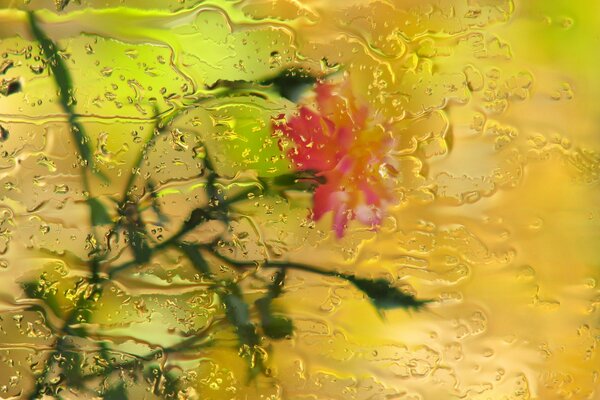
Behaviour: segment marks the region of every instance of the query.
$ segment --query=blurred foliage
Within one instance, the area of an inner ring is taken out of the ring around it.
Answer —
[[[233,207],[256,195],[283,197],[287,191],[310,192],[325,181],[314,171],[297,171],[259,176],[249,188],[230,194],[223,190],[221,181],[230,178],[221,175],[214,166],[211,152],[206,148],[199,149],[200,171],[196,179],[201,183],[207,203],[193,210],[173,235],[159,242],[152,240],[143,202],[133,194],[139,165],[177,114],[161,115],[155,107],[155,127],[146,140],[122,193],[110,203],[90,195],[88,170],[105,181],[106,177],[96,169],[90,139],[74,110],[73,83],[68,69],[56,45],[41,29],[34,12],[28,12],[31,31],[38,42],[57,86],[60,103],[68,118],[70,129],[80,157],[81,176],[86,195],[85,203],[89,209],[90,229],[87,239],[90,261],[81,261],[89,271],[87,277],[71,282],[73,287],[60,296],[44,277],[22,284],[28,298],[42,301],[44,306],[31,306],[45,314],[49,320],[57,317],[63,324],[54,329],[54,347],[37,377],[35,388],[26,398],[33,399],[46,395],[61,397],[64,387],[88,391],[107,399],[132,399],[126,381],[110,379],[118,374],[133,374],[134,379],[145,379],[154,395],[166,399],[178,398],[180,379],[177,374],[152,361],[162,354],[179,353],[210,345],[211,330],[193,333],[181,342],[149,354],[141,359],[117,360],[107,342],[94,337],[88,324],[92,321],[97,304],[103,301],[109,286],[127,274],[150,264],[154,258],[167,249],[176,250],[191,263],[218,299],[226,321],[237,338],[238,354],[247,364],[249,381],[267,372],[265,341],[290,339],[295,332],[293,319],[274,307],[274,301],[285,294],[287,271],[296,270],[347,281],[353,285],[380,310],[396,308],[417,309],[426,304],[382,279],[359,278],[316,266],[282,261],[275,263],[268,260],[228,258],[215,243],[204,243],[188,240],[188,234],[201,231],[215,221],[229,226]],[[261,93],[274,92],[286,99],[296,102],[319,78],[298,70],[282,69],[279,74],[261,82],[243,81],[218,81],[207,89],[209,94],[197,101],[233,98],[243,92],[247,95],[261,97]],[[262,269],[276,269],[270,282],[264,282],[261,294],[246,293],[245,287],[235,279],[219,277],[223,264],[241,272]],[[108,250],[95,232],[100,227],[109,228],[106,238],[106,246],[110,246],[111,238],[124,235],[132,261],[116,264],[107,258]],[[150,199],[149,207],[159,221],[165,222],[153,177],[149,177],[143,186],[144,192]],[[95,344],[96,368],[90,368],[76,344],[82,340]],[[110,385],[103,390],[93,385],[99,379]],[[57,2],[57,7],[62,10],[69,2]],[[6,64],[2,72],[11,66]]]

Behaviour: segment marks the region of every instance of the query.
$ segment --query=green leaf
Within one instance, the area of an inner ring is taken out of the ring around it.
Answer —
[[[105,393],[103,397],[104,400],[127,400],[128,398],[127,391],[126,391],[124,382],[121,381],[107,391]]]
[[[112,224],[112,220],[109,214],[103,204],[96,198],[89,198],[87,201],[91,211],[91,217],[93,226],[107,225]]]
[[[162,391],[163,396],[169,399],[177,399],[180,387],[180,378],[176,374],[171,371],[167,371],[167,372],[163,374],[164,381]]]
[[[254,324],[250,321],[249,314],[249,309],[247,304],[243,298],[237,285],[230,283],[230,292],[222,294],[222,299],[225,306],[226,315],[229,321],[236,329],[241,344],[253,346],[259,344],[258,336],[256,333]]]
[[[241,350],[246,349],[239,353],[248,361],[249,367],[249,378],[253,379],[259,372],[264,371],[263,361],[260,355],[255,348],[260,344],[260,338],[256,331],[256,326],[250,321],[250,317],[248,305],[244,299],[238,285],[230,281],[223,289],[218,292],[225,306],[225,313],[228,320],[235,328]]]
[[[197,208],[192,211],[189,218],[185,222],[182,228],[182,232],[188,232],[209,220],[209,216],[207,212],[202,208]]]
[[[357,288],[367,295],[376,308],[383,310],[396,308],[413,309],[419,310],[429,301],[416,299],[413,295],[405,293],[393,286],[386,279],[370,279],[358,278],[353,275],[339,275],[343,278],[351,282]]]
[[[281,269],[274,274],[273,281],[268,288],[268,292],[266,296],[255,301],[255,304],[260,316],[262,329],[265,335],[272,339],[282,339],[290,336],[293,332],[294,327],[291,320],[283,316],[273,314],[271,306],[273,299],[281,295],[283,288],[286,273],[285,269]]]
[[[84,383],[82,372],[83,359],[80,353],[74,352],[66,352],[62,355],[63,359],[61,362],[61,367],[67,383],[69,387],[75,388],[79,388],[83,387]]]
[[[105,175],[94,169],[95,165],[89,139],[82,125],[78,122],[78,118],[74,108],[75,100],[73,96],[74,90],[71,76],[58,50],[56,45],[45,33],[39,26],[37,20],[33,11],[28,11],[28,18],[31,31],[36,40],[40,43],[44,56],[47,60],[56,83],[59,89],[59,99],[63,110],[67,113],[73,139],[78,147],[79,155],[85,163],[85,167],[90,167],[100,177],[105,181],[108,180]]]
[[[177,393],[179,392],[180,380],[179,376],[174,372],[169,370],[165,370],[164,367],[158,364],[153,363],[146,366],[143,372],[144,379],[152,385],[152,392],[154,395],[161,396],[168,399],[173,399],[177,398]]]
[[[9,132],[7,129],[0,125],[0,142],[3,142],[7,140],[9,136]]]
[[[61,318],[63,317],[63,311],[60,306],[55,294],[49,291],[45,291],[38,282],[34,281],[22,283],[22,286],[28,298],[37,299],[42,300],[55,315]],[[40,306],[40,311],[45,314],[47,310]]]
[[[69,4],[70,0],[54,0],[55,2],[56,9],[57,11],[61,11]]]
[[[279,269],[273,276],[273,282],[269,285],[268,289],[269,293],[269,299],[273,299],[281,295],[283,288],[285,280],[286,274],[286,269]]]
[[[63,60],[58,53],[58,50],[56,46],[52,41],[43,31],[39,26],[33,11],[28,12],[29,23],[31,30],[35,38],[41,45],[44,55],[48,62],[60,91],[60,101],[62,106],[70,115],[70,117],[74,117],[72,108],[73,100],[71,96],[72,92],[72,80],[68,70],[65,65]]]
[[[145,236],[145,232],[139,230],[134,226],[129,225],[127,229],[126,233],[129,243],[134,255],[135,260],[138,264],[142,264],[147,262],[151,259],[152,250],[146,241]]]
[[[286,173],[288,174],[284,174],[276,176],[272,178],[272,183],[275,185],[285,187],[291,187],[297,183],[298,181],[298,177],[296,173]]]
[[[285,69],[278,75],[262,82],[262,84],[269,85],[281,96],[293,102],[297,102],[304,92],[310,89],[318,80],[318,78],[306,72],[296,69]]]
[[[263,331],[266,336],[272,339],[282,339],[290,336],[293,332],[294,328],[291,320],[283,316],[273,314],[271,308],[272,298],[267,296],[256,301],[255,304],[260,315],[261,321],[261,326]]]
[[[180,243],[178,246],[185,255],[192,263],[195,268],[200,272],[206,276],[211,275],[210,267],[196,246]]]
[[[273,339],[281,339],[286,338],[292,335],[294,328],[292,321],[286,317],[276,315],[271,317],[269,320],[262,323],[262,327],[265,334],[269,337]]]
[[[316,175],[316,171],[305,170],[303,171],[298,171],[279,175],[271,178],[269,177],[260,178],[262,183],[267,187],[270,192],[279,193],[288,190],[292,190],[310,192],[314,190],[318,185],[326,183],[325,177]]]

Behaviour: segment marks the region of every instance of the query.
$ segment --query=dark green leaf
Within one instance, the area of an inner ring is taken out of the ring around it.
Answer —
[[[9,136],[9,132],[7,129],[0,125],[0,142],[6,141],[7,140]]]
[[[241,348],[245,348],[245,351],[241,352],[242,357],[246,358],[249,364],[249,375],[250,379],[254,378],[258,373],[264,369],[261,356],[257,353],[256,348],[260,343],[260,338],[256,331],[256,327],[250,320],[249,309],[247,304],[242,295],[240,288],[234,282],[230,282],[218,292],[225,306],[225,313],[228,320],[235,328]]]
[[[76,145],[79,151],[79,156],[83,159],[85,166],[90,168],[106,181],[107,179],[102,173],[94,170],[94,161],[89,138],[86,134],[84,128],[78,121],[74,108],[75,100],[73,96],[74,91],[71,76],[55,44],[44,32],[39,26],[33,10],[28,13],[29,24],[34,37],[40,44],[44,55],[52,72],[57,85],[59,89],[59,97],[60,103],[63,109],[68,115],[68,120],[71,127],[71,132]]]
[[[296,173],[287,173],[289,174],[284,174],[274,177],[272,180],[275,185],[286,187],[290,187],[297,183],[298,179],[298,177]]]
[[[291,320],[283,316],[273,314],[271,307],[273,299],[281,295],[283,288],[286,273],[285,269],[281,269],[274,274],[273,281],[268,288],[268,292],[266,296],[255,301],[255,304],[260,316],[262,329],[265,335],[273,339],[281,339],[290,336],[293,332],[293,324]]]
[[[112,224],[112,220],[109,214],[103,204],[96,198],[89,198],[87,201],[91,211],[91,215],[92,223],[95,226],[107,225]]]
[[[294,327],[292,321],[288,318],[282,316],[274,315],[267,320],[262,322],[262,328],[265,334],[269,337],[273,339],[282,339],[288,337],[293,334]]]
[[[285,280],[286,274],[286,269],[279,269],[273,276],[273,282],[269,286],[268,291],[269,289],[269,297],[272,299],[277,297],[281,295],[283,288]]]
[[[349,281],[356,287],[367,295],[376,308],[383,310],[388,309],[400,308],[409,309],[420,309],[428,302],[416,299],[413,295],[405,293],[393,286],[385,279],[370,279],[358,278],[353,275],[339,275]]]
[[[188,219],[184,224],[182,228],[182,232],[188,232],[209,220],[209,216],[207,212],[202,208],[197,208],[193,210]]]
[[[61,363],[62,370],[65,377],[66,382],[69,387],[75,388],[79,388],[83,386],[84,382],[82,372],[82,368],[83,360],[81,354],[73,351],[69,351],[64,353]]]
[[[262,82],[262,84],[269,85],[281,96],[293,102],[297,102],[304,92],[310,89],[318,80],[318,78],[306,72],[296,69],[285,69],[278,75]]]
[[[133,226],[129,226],[126,233],[128,238],[129,244],[134,254],[135,260],[138,264],[142,264],[147,262],[150,260],[152,251],[147,242],[145,237],[145,233],[137,229]]]
[[[170,399],[175,399],[179,390],[179,384],[180,382],[179,377],[174,371],[165,370],[163,366],[154,363],[146,366],[143,372],[143,375],[147,382],[152,385],[152,393],[155,395]]]
[[[312,88],[319,78],[305,71],[295,68],[291,68],[283,70],[276,75],[267,79],[260,81],[259,84],[269,87],[281,96],[293,102],[297,102],[300,97],[307,91]],[[232,90],[234,94],[236,90],[251,90],[256,88],[251,82],[240,80],[233,81],[227,80],[218,80],[213,84],[206,88],[213,90],[219,88],[226,88]],[[255,90],[252,95],[259,96],[265,96],[265,94]]]
[[[226,315],[230,323],[236,328],[241,344],[254,345],[258,344],[258,337],[256,334],[254,325],[250,320],[248,306],[238,289],[231,292],[226,293],[221,296],[225,306]]]
[[[185,255],[192,263],[197,270],[208,277],[211,273],[210,268],[208,264],[200,252],[197,247],[191,245],[183,244],[178,244],[179,247]]]
[[[124,382],[121,381],[111,388],[105,392],[104,396],[103,397],[104,400],[127,400],[128,398],[127,391],[126,391]]]
[[[152,251],[147,242],[147,233],[144,222],[141,217],[137,204],[133,202],[129,201],[127,203],[120,207],[120,213],[126,219],[125,228],[125,233],[130,247],[132,251],[137,264],[143,264],[150,260]]]
[[[42,300],[55,315],[62,318],[63,316],[63,311],[60,307],[55,295],[51,292],[47,292],[41,288],[38,282],[33,281],[21,284],[28,298],[37,299]],[[46,310],[43,308],[39,309],[45,314]]]
[[[61,11],[69,4],[70,0],[54,0],[57,11]]]
[[[313,191],[317,185],[326,183],[324,176],[317,176],[315,171],[305,170],[307,171],[300,171],[279,175],[272,178],[261,178],[261,180],[268,190],[276,193],[288,190],[309,191]]]
[[[215,170],[210,169],[207,178],[205,190],[206,190],[207,197],[208,197],[210,201],[218,200],[216,185],[215,186],[217,175],[214,171]],[[207,165],[206,163],[205,166]],[[205,167],[208,168],[210,167]]]
[[[290,336],[293,332],[293,324],[291,320],[282,316],[273,314],[271,308],[272,298],[268,296],[255,301],[255,304],[260,315],[261,321],[261,326],[264,333],[267,337],[274,339],[282,339]]]
[[[170,399],[176,399],[179,392],[180,386],[180,379],[174,372],[168,371],[163,374],[164,381],[162,391],[162,395]]]
[[[152,393],[156,395],[160,394],[160,383],[162,379],[162,370],[160,366],[156,365],[152,365],[144,371],[144,376],[148,382],[152,384]]]

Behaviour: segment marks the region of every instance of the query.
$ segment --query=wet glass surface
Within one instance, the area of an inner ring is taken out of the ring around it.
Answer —
[[[598,45],[600,8],[595,1],[499,0],[299,1],[285,0],[199,1],[79,0],[0,2],[0,398],[17,399],[596,399],[600,397],[599,312],[600,166]]]

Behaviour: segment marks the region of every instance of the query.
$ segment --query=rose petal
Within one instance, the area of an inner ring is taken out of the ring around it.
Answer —
[[[329,211],[333,211],[333,227],[338,237],[342,237],[349,221],[355,219],[364,224],[375,227],[381,223],[384,206],[393,200],[393,194],[387,178],[380,171],[383,165],[390,164],[389,152],[395,142],[384,122],[376,123],[376,117],[365,104],[360,104],[354,95],[349,80],[340,85],[320,84],[315,88],[317,105],[316,111],[306,106],[300,106],[298,114],[287,122],[273,124],[295,143],[295,148],[289,152],[290,159],[300,170],[315,170],[327,181],[316,188],[313,198],[313,220],[319,220]]]

